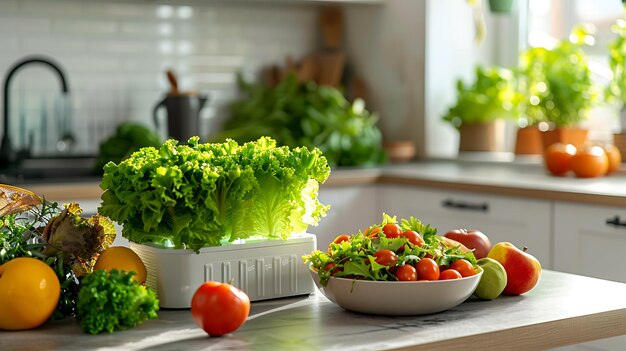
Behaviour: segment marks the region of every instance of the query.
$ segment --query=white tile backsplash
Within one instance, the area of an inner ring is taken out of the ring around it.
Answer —
[[[315,51],[318,38],[316,6],[213,2],[193,2],[193,7],[174,1],[170,4],[149,2],[122,3],[118,1],[40,0],[2,0],[0,6],[0,71],[4,77],[7,70],[23,57],[36,54],[50,57],[63,68],[69,87],[72,110],[73,132],[77,137],[77,153],[95,153],[100,141],[114,131],[116,125],[122,121],[133,120],[152,126],[152,108],[169,90],[165,72],[170,67],[179,77],[179,88],[209,94],[209,101],[202,115],[201,133],[209,134],[219,127],[228,104],[237,95],[236,74],[240,71],[248,78],[256,78],[261,68],[271,64],[283,64],[287,55],[298,58]],[[61,130],[55,124],[58,118],[55,105],[60,95],[58,79],[52,71],[39,67],[23,67],[11,81],[10,128],[14,146],[32,133],[35,138],[36,151],[52,150]]]

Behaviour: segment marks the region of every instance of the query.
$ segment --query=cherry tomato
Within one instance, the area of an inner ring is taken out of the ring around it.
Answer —
[[[439,280],[445,280],[458,279],[462,278],[462,276],[459,272],[454,269],[450,269],[452,268],[442,271],[439,277]]]
[[[401,237],[403,237],[407,238],[409,242],[410,242],[414,245],[420,247],[422,246],[424,242],[420,235],[417,232],[413,231],[405,231],[400,234]]]
[[[343,271],[343,268],[341,267],[336,267],[335,263],[334,262],[330,262],[326,264],[323,269],[330,272],[330,275],[333,276],[337,274],[339,272]]]
[[[571,170],[573,157],[577,151],[575,145],[569,144],[556,143],[549,146],[544,153],[544,159],[545,165],[549,172],[557,176],[563,176]]]
[[[194,321],[211,336],[220,336],[235,331],[245,322],[250,310],[250,299],[246,293],[229,284],[213,281],[208,281],[203,284],[197,289],[192,298],[191,305],[191,311]]]
[[[438,266],[436,262],[431,258],[425,258],[420,259],[416,265],[417,272],[419,280],[438,280],[440,275],[440,271]]]
[[[372,226],[367,228],[366,229],[363,233],[363,235],[369,237],[369,238],[373,238],[378,237],[379,233],[381,228],[376,226]]]
[[[398,225],[394,223],[388,223],[383,226],[383,232],[387,238],[395,238],[399,237],[402,232],[402,230],[399,225]]]
[[[344,234],[337,236],[333,241],[333,243],[338,244],[339,244],[345,241],[350,241],[350,236],[346,234]]]
[[[389,267],[393,266],[397,263],[398,259],[398,258],[395,252],[390,250],[384,249],[380,250],[379,250],[373,254],[376,263]]]
[[[450,265],[450,268],[455,270],[459,272],[460,273],[462,277],[466,277],[475,275],[476,274],[476,270],[475,269],[470,262],[464,259],[460,259],[455,261]]]
[[[609,161],[606,152],[599,146],[589,146],[591,147],[586,147],[580,150],[573,156],[571,164],[572,169],[577,177],[589,178],[602,176],[606,174],[609,168]]]
[[[405,265],[399,266],[395,271],[395,277],[400,281],[416,281],[417,279],[417,273],[416,269],[412,265],[406,264]]]
[[[345,241],[350,241],[350,236],[346,234],[344,234],[337,236],[333,241],[333,242],[329,244],[328,248],[328,252],[332,254],[332,244],[339,244]]]

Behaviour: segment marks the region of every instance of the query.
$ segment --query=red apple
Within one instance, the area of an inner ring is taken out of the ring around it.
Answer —
[[[472,229],[456,229],[448,232],[443,236],[461,243],[470,249],[474,249],[474,254],[477,259],[483,258],[487,256],[492,247],[491,243],[488,237],[483,233],[478,230]]]
[[[518,295],[523,294],[533,289],[537,284],[540,278],[542,269],[539,261],[533,256],[526,252],[526,246],[522,251],[509,242],[499,242],[492,248],[487,257],[494,259],[502,264],[507,274],[507,284],[503,292],[506,295]]]

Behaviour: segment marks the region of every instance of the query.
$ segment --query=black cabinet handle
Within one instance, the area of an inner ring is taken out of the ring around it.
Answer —
[[[608,225],[612,225],[618,227],[626,227],[626,221],[622,222],[619,215],[614,216],[614,217],[606,219],[606,224]]]
[[[442,202],[442,206],[445,208],[461,210],[467,210],[483,212],[489,212],[489,203],[476,204],[460,201],[455,201],[451,199],[447,199]]]

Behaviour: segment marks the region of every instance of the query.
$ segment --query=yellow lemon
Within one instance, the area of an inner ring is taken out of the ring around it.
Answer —
[[[107,272],[113,269],[129,272],[132,271],[138,273],[132,278],[141,284],[144,284],[146,280],[147,272],[145,265],[137,254],[130,248],[122,246],[114,246],[106,249],[100,254],[94,266],[94,270],[105,269]]]
[[[51,267],[42,261],[34,258],[22,257],[13,259],[0,266],[0,329],[11,330],[21,330],[35,328],[47,321],[54,311],[58,303],[60,295],[60,283],[57,276]]]

